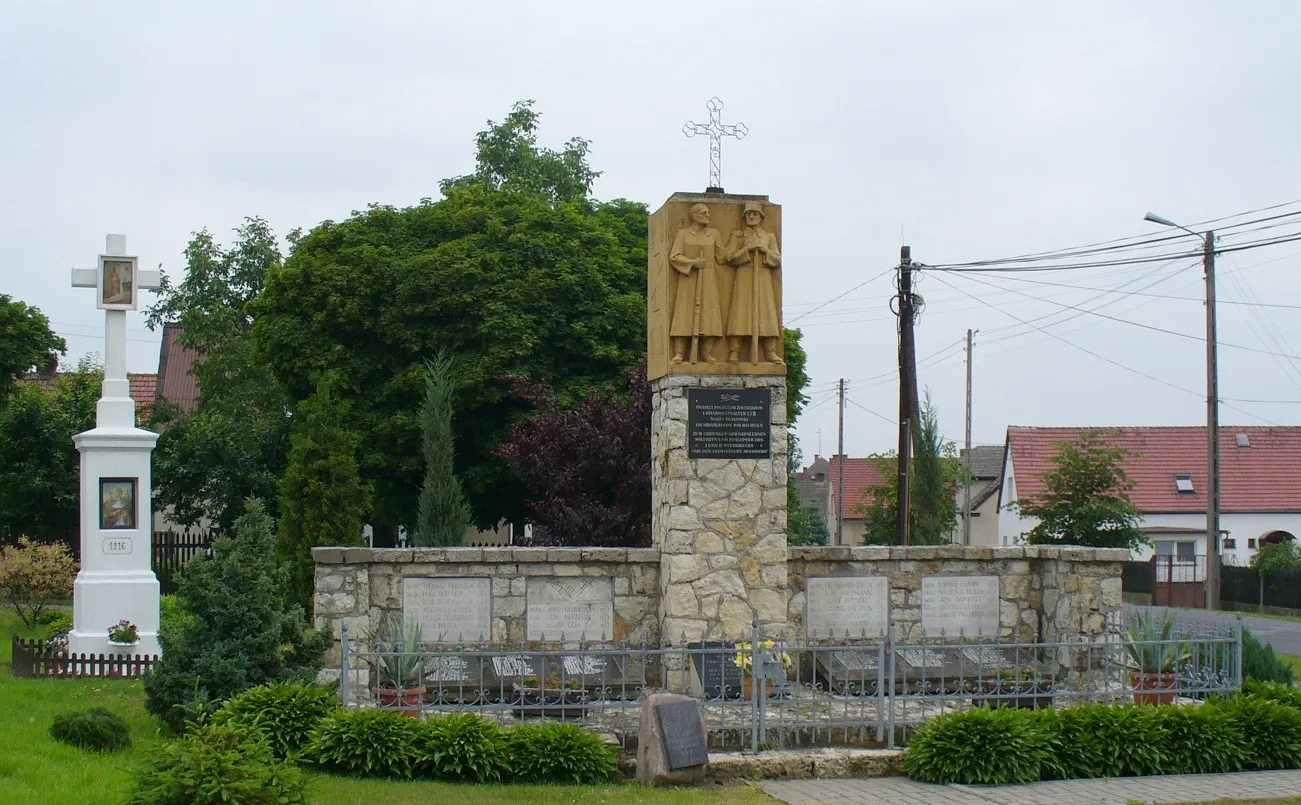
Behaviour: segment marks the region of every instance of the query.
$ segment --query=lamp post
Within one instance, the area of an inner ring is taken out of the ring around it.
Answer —
[[[1149,211],[1143,219],[1161,225],[1180,229],[1203,241],[1203,260],[1206,288],[1206,358],[1208,477],[1207,484],[1207,565],[1205,579],[1205,601],[1207,609],[1218,609],[1220,598],[1220,566],[1221,550],[1219,517],[1220,513],[1220,470],[1217,349],[1214,232],[1198,233]]]

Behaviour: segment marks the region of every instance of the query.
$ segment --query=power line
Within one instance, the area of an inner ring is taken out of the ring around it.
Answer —
[[[1122,294],[1126,296],[1139,296],[1178,301],[1189,301],[1201,303],[1206,301],[1202,298],[1149,293],[1138,291],[1127,291],[1120,288],[1110,289],[1018,277],[1005,277],[1009,281],[1070,289],[1101,292],[1105,294]],[[1301,310],[1301,305],[1218,299],[1219,304],[1285,309]],[[1016,293],[1011,289],[999,289],[1009,293]],[[1233,272],[1224,272],[1228,274]]]
[[[816,306],[787,323],[788,326],[798,321],[808,315],[854,292],[872,282],[893,272],[896,268],[892,267],[861,283],[831,299]]]
[[[1028,326],[1032,327],[1057,340],[1107,363],[1170,388],[1201,398],[1205,398],[1202,393],[1183,387],[1133,368],[1065,339],[1058,335],[1036,325],[1026,322],[1013,314],[989,303],[984,304]],[[1277,424],[1249,411],[1227,404],[1221,398],[1221,404],[1273,426]],[[942,278],[937,277],[938,281],[964,293],[968,293],[950,284]],[[984,301],[973,295],[967,294],[977,301]]]

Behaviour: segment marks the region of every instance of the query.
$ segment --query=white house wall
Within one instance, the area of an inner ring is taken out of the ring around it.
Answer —
[[[1257,541],[1275,531],[1284,531],[1301,538],[1301,512],[1282,512],[1278,513],[1222,513],[1220,517],[1220,528],[1226,538],[1235,540],[1235,548],[1223,551],[1223,563],[1229,565],[1248,566],[1255,550],[1248,547],[1250,539]],[[1184,513],[1179,514],[1152,514],[1144,516],[1141,525],[1145,530],[1158,527],[1186,529],[1197,534],[1151,534],[1153,539],[1195,540],[1194,554],[1206,555],[1206,517],[1204,513]],[[1134,552],[1136,559],[1144,560],[1152,556],[1154,548],[1144,548]]]

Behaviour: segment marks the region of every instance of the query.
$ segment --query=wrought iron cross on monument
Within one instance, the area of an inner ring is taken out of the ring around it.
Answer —
[[[140,291],[156,289],[160,284],[160,271],[139,270],[137,257],[126,255],[125,235],[106,235],[106,253],[99,256],[97,269],[72,269],[72,286],[96,288],[96,306],[105,311],[105,346],[102,394],[97,409],[97,426],[101,428],[121,427],[134,428],[134,403],[130,396],[126,367],[126,313],[138,309]]]
[[[721,113],[724,103],[717,97],[713,97],[706,103],[710,113],[709,122],[705,124],[688,121],[681,128],[688,138],[698,135],[707,135],[710,139],[710,185],[706,192],[724,192],[721,183],[721,138],[728,135],[742,140],[748,133],[748,129],[744,123],[730,124],[721,124]]]

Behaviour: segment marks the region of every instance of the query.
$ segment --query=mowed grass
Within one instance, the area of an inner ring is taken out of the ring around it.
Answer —
[[[12,633],[28,637],[44,637],[42,630],[24,630],[12,609],[0,610],[0,805],[67,805],[72,802],[117,805],[126,801],[133,784],[133,772],[142,764],[150,746],[162,739],[159,722],[145,712],[143,689],[137,680],[29,680],[12,678]],[[309,773],[308,802],[312,805],[398,805],[454,802],[458,805],[754,805],[773,805],[777,802],[751,787],[660,790],[635,786],[480,786],[356,779]],[[131,726],[134,744],[129,751],[110,755],[90,753],[55,742],[47,733],[55,715],[100,706],[123,716]]]

